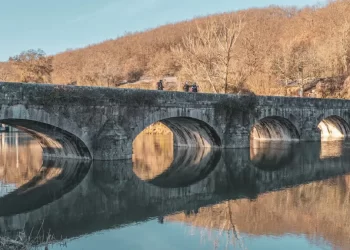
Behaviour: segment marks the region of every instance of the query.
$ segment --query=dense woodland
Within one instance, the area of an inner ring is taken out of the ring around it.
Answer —
[[[219,14],[163,26],[143,32],[135,33],[77,50],[71,50],[52,56],[46,56],[42,50],[25,51],[0,64],[0,81],[45,82],[64,84],[75,83],[79,85],[116,86],[129,81],[122,87],[135,86],[147,77],[155,81],[165,76],[176,76],[179,82],[194,81],[199,84],[201,92],[234,93],[246,88],[258,95],[291,95],[287,84],[294,82],[297,87],[314,79],[325,78],[316,87],[319,97],[334,97],[345,98],[350,97],[347,92],[348,85],[346,79],[350,73],[350,0],[336,0],[325,4],[302,8],[272,6],[265,8],[254,8],[236,12]],[[155,88],[153,83],[138,85],[147,88]]]

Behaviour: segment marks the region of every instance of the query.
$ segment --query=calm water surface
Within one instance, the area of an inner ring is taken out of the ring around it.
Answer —
[[[144,135],[134,143],[134,154],[132,160],[108,162],[83,162],[68,160],[43,159],[40,145],[24,133],[1,133],[0,141],[0,234],[13,237],[23,230],[28,234],[50,235],[63,240],[49,247],[49,249],[142,249],[146,250],[185,249],[269,249],[350,249],[350,142],[342,141],[315,143],[264,143],[252,142],[252,148],[235,150],[185,149],[173,147],[170,135],[162,136]]]

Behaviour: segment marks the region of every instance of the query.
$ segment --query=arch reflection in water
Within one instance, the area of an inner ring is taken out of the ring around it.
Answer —
[[[86,175],[91,164],[85,161],[71,160],[66,160],[62,159],[53,161],[52,160],[44,161],[39,173],[26,183],[13,191],[0,198],[0,216],[7,216],[15,214],[27,212],[39,208],[52,202],[57,199],[61,198],[64,194],[70,191],[81,182]]]
[[[253,141],[250,150],[250,159],[255,166],[263,170],[274,170],[287,167],[292,168],[296,165],[309,160],[316,160],[320,162],[320,164],[326,163],[328,158],[334,158],[334,161],[340,161],[349,159],[348,153],[350,142],[341,140],[329,140],[331,141],[311,142],[300,142],[296,143],[288,142],[267,142]]]
[[[209,174],[210,174],[217,165],[220,159],[221,151],[217,149],[197,149],[175,148],[174,153],[174,160],[168,169],[164,172],[148,182],[152,184],[161,187],[172,188],[185,187],[193,184],[205,178]]]
[[[297,159],[300,155],[300,150],[301,145],[298,143],[289,142],[281,141],[262,141],[252,140],[250,150],[250,158],[253,164],[257,167],[263,170],[273,170],[293,165]]]
[[[89,168],[89,163],[76,160],[59,160],[55,161],[47,159],[43,159],[43,153],[42,149],[37,141],[29,135],[23,132],[15,130],[11,132],[1,133],[0,158],[0,177],[1,187],[11,185],[12,189],[7,189],[0,198],[0,216],[4,216],[33,210],[49,203],[56,199],[59,199],[64,193],[68,192],[77,185],[86,174]]]
[[[142,223],[135,226],[135,223],[147,221],[151,218],[159,218],[182,211],[197,211],[201,213],[204,207],[211,206],[213,215],[231,216],[234,225],[241,231],[247,232],[251,231],[259,235],[270,234],[270,227],[274,222],[268,223],[267,219],[273,220],[283,215],[275,211],[285,212],[292,219],[288,223],[298,224],[293,227],[284,227],[278,228],[278,224],[274,232],[288,233],[299,233],[303,231],[294,230],[300,225],[309,223],[312,215],[316,211],[320,218],[334,219],[334,215],[327,206],[328,200],[334,202],[328,207],[337,210],[337,218],[344,218],[335,224],[330,222],[333,231],[342,230],[341,224],[347,221],[349,213],[345,208],[350,202],[348,192],[344,187],[346,182],[342,180],[337,190],[324,188],[323,185],[331,186],[332,181],[315,184],[316,180],[324,180],[350,172],[350,152],[348,148],[338,157],[320,158],[320,144],[302,144],[291,159],[293,163],[285,167],[283,160],[281,166],[273,171],[269,171],[256,167],[251,160],[249,150],[244,149],[224,151],[216,167],[204,179],[200,180],[189,186],[176,188],[164,188],[156,186],[141,180],[133,172],[131,160],[108,162],[93,162],[93,166],[84,179],[73,189],[60,198],[44,206],[28,212],[10,216],[0,216],[0,233],[25,229],[28,234],[36,231],[32,228],[42,228],[46,231],[50,231],[56,238],[67,237],[76,237],[107,229],[129,226],[142,227]],[[291,187],[297,189],[286,196],[283,190],[291,190]],[[293,213],[289,211],[286,203],[293,207]],[[244,208],[246,213],[240,219],[240,213]],[[307,187],[313,187],[309,195],[306,191]],[[262,216],[266,216],[266,221],[262,220],[257,224]],[[256,202],[262,199],[258,204],[249,200],[253,198]],[[321,231],[314,231],[316,235],[320,235]],[[328,224],[318,224],[325,228]],[[271,195],[281,193],[275,198]],[[226,217],[221,222],[228,222]],[[335,195],[333,200],[327,198]],[[220,220],[216,218],[213,225]],[[271,154],[265,149],[266,155]],[[254,232],[254,228],[260,229]]]
[[[204,147],[195,148],[193,147],[174,147],[171,140],[172,134],[159,135],[155,136],[151,134],[143,134],[134,143],[133,166],[133,170],[139,178],[159,187],[172,188],[184,187],[195,183],[206,177],[216,166],[220,159],[221,152],[219,149]]]

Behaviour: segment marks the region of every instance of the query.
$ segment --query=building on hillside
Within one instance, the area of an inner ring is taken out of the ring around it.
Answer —
[[[293,80],[295,81],[285,82],[284,84],[286,88],[286,95],[289,96],[312,97],[316,97],[321,98],[329,92],[339,92],[344,84],[344,77],[340,76],[335,77],[311,78],[306,78],[302,80],[301,79]]]
[[[167,77],[163,77],[163,81],[170,83],[177,83],[177,77],[175,76],[165,76]]]

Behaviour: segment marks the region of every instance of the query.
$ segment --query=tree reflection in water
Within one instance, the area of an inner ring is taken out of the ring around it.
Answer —
[[[286,187],[281,190],[261,194],[254,199],[244,199],[230,200],[211,206],[199,208],[198,213],[188,213],[184,212],[165,217],[165,223],[174,221],[181,222],[192,226],[194,233],[198,229],[205,239],[210,239],[216,249],[219,243],[219,238],[226,234],[226,250],[230,244],[235,249],[245,249],[244,239],[247,235],[256,236],[268,235],[281,237],[286,234],[305,235],[312,243],[324,246],[328,242],[336,249],[350,249],[350,243],[350,175],[344,175],[328,179],[304,184],[293,187]],[[277,171],[287,166],[293,167],[292,163],[296,164],[301,161],[307,164],[309,160],[317,160],[316,156],[308,159],[302,152],[313,149],[318,152],[318,160],[333,160],[343,158],[345,164],[349,164],[348,157],[344,158],[344,154],[349,154],[349,145],[347,141],[339,141],[335,140],[322,142],[318,147],[312,144],[295,144],[283,145],[279,143],[263,143],[255,144],[255,148],[250,150],[250,157],[254,165],[261,169],[269,171]]]
[[[0,133],[0,187],[2,195],[15,189],[26,183],[39,173],[42,163],[42,149],[38,142],[33,138],[27,134],[19,131],[20,132],[8,133]]]

